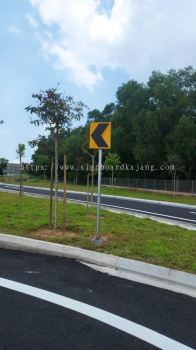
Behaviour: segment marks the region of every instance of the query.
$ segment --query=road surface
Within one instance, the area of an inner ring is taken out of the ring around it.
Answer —
[[[172,350],[187,350],[196,348],[196,304],[195,299],[184,295],[115,277],[95,271],[75,260],[8,250],[0,249],[0,350],[7,350],[19,349],[24,350],[92,350],[153,350],[157,349]]]
[[[143,215],[148,217],[152,217],[158,220],[163,220],[172,222],[176,224],[189,225],[196,229],[196,206],[188,206],[184,205],[180,206],[175,203],[167,203],[163,204],[158,202],[156,203],[150,201],[144,200],[144,201],[131,198],[120,198],[110,196],[102,195],[101,200],[102,207],[108,208],[116,210],[123,211],[138,215]],[[47,196],[49,195],[49,189],[40,188],[24,186],[24,193],[40,195]],[[67,191],[67,199],[80,202],[86,202],[86,194],[79,192]],[[0,183],[0,190],[15,191],[19,191],[19,185],[14,185],[4,184]],[[59,190],[59,197],[63,197],[63,192]],[[93,198],[94,203],[96,204],[97,198],[95,195]]]

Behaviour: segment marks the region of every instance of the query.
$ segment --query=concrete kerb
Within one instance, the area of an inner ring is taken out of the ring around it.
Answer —
[[[5,234],[0,234],[0,248],[27,251],[29,252],[57,256],[75,259],[90,265],[94,265],[97,270],[102,271],[99,267],[103,267],[102,272],[146,284],[166,289],[191,296],[196,298],[196,276],[191,274],[164,267],[158,266],[107,254],[92,251],[75,247],[58,244],[44,241],[36,240],[28,238]]]

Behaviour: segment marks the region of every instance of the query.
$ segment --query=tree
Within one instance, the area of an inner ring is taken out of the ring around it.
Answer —
[[[76,102],[71,96],[66,96],[60,92],[59,92],[58,88],[53,88],[31,95],[36,101],[36,105],[34,106],[29,105],[24,109],[32,114],[31,123],[37,126],[45,125],[47,130],[54,136],[55,150],[55,229],[58,225],[58,144],[59,134],[63,127],[70,129],[74,119],[79,120],[83,115],[83,109],[88,106],[81,102],[82,101]]]
[[[20,162],[20,198],[22,194],[22,180],[23,182],[22,175],[22,157],[24,156],[25,152],[25,145],[23,144],[19,144],[17,149],[16,152],[19,158]]]
[[[97,109],[92,109],[94,110],[89,111],[87,115],[87,121],[88,123],[93,122],[98,122],[100,121],[102,116],[101,112]]]
[[[176,133],[180,132],[180,125],[177,129],[175,129],[182,117],[195,120],[196,112],[196,72],[191,66],[178,71],[172,69],[166,74],[159,72],[153,72],[151,75],[147,84],[148,96],[146,103],[146,108],[140,109],[139,113],[137,113],[133,123],[133,133],[135,137],[133,148],[135,160],[142,163],[146,162],[154,165],[159,170],[160,165],[168,161],[168,154],[173,153],[172,159],[176,159],[175,163],[178,168],[179,169],[183,170],[182,163],[186,164],[182,158],[179,164],[179,158],[183,157],[179,155],[180,145],[174,149],[168,146],[176,143],[178,138]],[[189,154],[191,157],[190,164],[194,164],[194,160],[193,153]],[[187,142],[189,135],[191,136],[190,129],[187,129]],[[167,173],[159,172],[159,176],[163,176]],[[190,171],[190,165],[189,170],[185,170],[184,174]],[[174,137],[177,137],[175,142]]]
[[[183,97],[184,115],[189,117],[193,119],[196,119],[196,70],[192,66],[188,66],[183,69],[180,69],[178,72],[179,80],[180,78],[181,89],[183,93]]]
[[[110,104],[106,104],[101,114],[102,114],[102,120],[100,121],[110,121],[114,113],[115,109],[115,104],[113,103],[108,103]]]
[[[112,186],[114,185],[113,181],[114,177],[114,173],[117,168],[120,164],[120,158],[117,154],[109,152],[105,159],[104,166],[105,168],[109,168],[110,171],[111,169],[112,179]]]
[[[4,121],[2,120],[0,120],[0,125],[4,123]]]
[[[192,119],[193,126],[196,120],[196,70],[192,67],[186,67],[179,70],[171,70],[167,73],[153,72],[149,78],[148,82],[144,84],[131,80],[119,87],[116,94],[116,103],[110,103],[105,106],[102,111],[95,109],[89,111],[86,126],[64,132],[60,135],[61,139],[61,143],[60,158],[63,159],[63,151],[66,147],[67,151],[70,155],[72,164],[75,163],[82,151],[84,155],[82,160],[87,163],[93,155],[93,150],[88,150],[89,128],[89,122],[112,120],[112,148],[111,152],[116,153],[120,158],[122,163],[126,163],[135,167],[138,163],[146,165],[152,164],[157,171],[156,176],[163,178],[168,175],[173,176],[171,172],[160,170],[160,165],[167,164],[172,159],[176,167],[177,175],[182,177],[196,174],[194,153],[190,151],[187,159],[182,153],[182,145],[176,134],[180,133],[185,141],[185,135],[188,140],[183,142],[185,147],[187,141],[187,153],[190,146],[188,144],[189,134],[192,141],[193,130],[183,121],[187,134],[183,134],[183,128],[180,122],[181,118],[187,118],[188,125]],[[154,177],[156,173],[142,170],[134,174],[151,177]],[[48,148],[51,152],[54,136],[52,136],[47,140]],[[44,148],[40,147],[35,153],[44,153]],[[179,145],[172,150],[173,145],[177,143],[177,139]],[[77,174],[82,180],[83,173]],[[176,136],[176,142],[173,141]]]
[[[30,173],[36,176],[36,175],[40,175],[44,172],[44,177],[45,179],[45,175],[50,176],[50,164],[53,154],[53,146],[54,140],[53,138],[52,140],[50,135],[47,137],[43,136],[39,136],[36,140],[29,141],[29,144],[32,148],[37,147],[34,154],[32,156],[32,161],[31,166],[29,170]]]
[[[3,175],[5,170],[6,170],[8,162],[8,160],[4,158],[0,158],[0,175]]]
[[[161,130],[159,126],[159,119],[155,112],[148,111],[139,114],[134,126],[135,134],[135,145],[133,148],[133,152],[136,160],[142,164],[147,163],[152,164],[158,166],[163,159],[164,149],[163,145],[161,141]]]
[[[88,112],[87,117],[87,123],[94,122],[99,122],[110,121],[115,110],[115,104],[113,103],[108,103],[110,104],[106,104],[102,112],[100,110],[96,109],[94,109]]]
[[[74,183],[78,184],[78,180],[81,166],[84,160],[84,156],[82,150],[82,144],[81,135],[82,127],[78,127],[73,130],[67,138],[65,142],[65,148],[67,157],[69,161],[70,166],[73,166],[74,172],[73,170],[71,175],[72,179],[70,180],[74,180]]]
[[[46,181],[46,174],[50,168],[50,160],[48,155],[44,154],[41,154],[36,157],[36,166],[35,170],[40,174],[44,173],[43,174],[44,182]]]
[[[182,161],[179,156],[179,155],[173,152],[167,155],[167,160],[165,163],[166,167],[168,164],[170,170],[170,167],[171,166],[172,166],[172,170],[167,171],[169,175],[173,178],[173,190],[175,193],[177,188],[176,183],[177,185],[176,179],[178,179],[178,174],[180,173],[184,173],[185,167],[182,162]]]
[[[138,115],[142,111],[147,109],[148,99],[148,89],[144,85],[132,80],[118,88],[116,95],[117,99],[117,104],[113,115],[112,116],[112,128],[113,132],[112,139],[112,151],[120,156],[121,162],[126,163],[132,164],[136,161],[133,153],[133,149],[135,145],[135,139],[134,124],[137,119]]]
[[[183,116],[178,122],[178,123],[167,137],[166,140],[167,157],[170,159],[175,157],[179,161],[176,163],[180,165],[177,170],[185,175],[189,180],[192,175],[196,173],[196,122],[191,118]]]

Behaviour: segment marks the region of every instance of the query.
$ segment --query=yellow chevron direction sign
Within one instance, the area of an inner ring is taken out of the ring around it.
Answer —
[[[89,148],[92,149],[110,149],[111,147],[111,122],[92,122],[94,123],[90,123],[90,129]]]

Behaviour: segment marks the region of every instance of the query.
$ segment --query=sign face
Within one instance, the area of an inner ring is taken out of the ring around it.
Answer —
[[[92,149],[110,149],[111,147],[111,122],[92,122],[94,123],[90,123],[90,131],[89,148]]]

